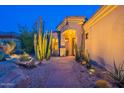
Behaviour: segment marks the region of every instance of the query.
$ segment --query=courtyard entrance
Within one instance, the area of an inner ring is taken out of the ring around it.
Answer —
[[[74,56],[75,54],[75,49],[74,45],[75,47],[76,37],[76,31],[72,29],[68,29],[70,30],[65,30],[62,34],[63,41],[61,42],[65,44],[65,55],[68,56]]]

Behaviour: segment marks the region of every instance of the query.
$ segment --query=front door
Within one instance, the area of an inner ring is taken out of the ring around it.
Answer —
[[[66,56],[69,56],[69,38],[65,38],[65,46],[66,52]]]

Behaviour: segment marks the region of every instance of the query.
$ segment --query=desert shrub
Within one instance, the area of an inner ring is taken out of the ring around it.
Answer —
[[[29,61],[30,59],[30,58],[29,54],[26,53],[21,56],[21,61]]]
[[[81,55],[84,62],[85,60],[86,64],[87,69],[93,68],[92,67],[90,57],[88,51],[86,50],[87,51],[82,51]]]
[[[34,48],[33,46],[34,44],[33,43],[34,33],[37,31],[33,30],[29,31],[27,27],[25,26],[19,28],[20,32],[21,48],[23,48],[21,49],[28,53],[33,53],[34,52]]]
[[[75,59],[77,62],[81,62],[82,61],[81,50],[77,48],[77,44],[75,42]]]
[[[116,84],[120,87],[124,87],[124,72],[123,68],[124,62],[122,63],[117,67],[116,63],[115,65],[115,60],[114,62],[114,67],[113,71],[110,71],[108,70],[109,73],[112,78],[113,79],[114,79]]]
[[[3,51],[6,53],[4,54],[8,54],[12,53],[16,46],[16,43],[12,41],[8,41],[10,42],[7,42],[5,46],[3,46]]]

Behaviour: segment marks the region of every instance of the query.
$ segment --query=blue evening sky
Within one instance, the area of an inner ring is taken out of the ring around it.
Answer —
[[[95,5],[79,5],[81,6],[77,5],[78,6],[74,5],[70,5],[72,6],[67,5],[66,7],[66,5],[62,6],[57,5],[56,7],[56,5],[50,6],[51,5],[46,6],[40,5],[42,6],[26,6],[28,5],[24,6],[20,6],[16,5],[18,6],[0,6],[0,31],[13,31],[18,32],[18,25],[27,25],[29,29],[31,29],[36,20],[40,17],[38,16],[42,16],[43,19],[45,23],[45,30],[51,30],[49,29],[56,30],[56,26],[61,22],[62,22],[65,17],[68,16],[85,16],[89,19],[100,7],[101,6]]]

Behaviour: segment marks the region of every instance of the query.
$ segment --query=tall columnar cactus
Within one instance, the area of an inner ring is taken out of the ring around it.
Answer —
[[[40,60],[40,61],[45,58],[47,60],[49,60],[51,55],[51,51],[52,37],[52,30],[50,33],[46,33],[43,37],[41,33],[35,34],[34,35],[34,46],[35,54],[38,60]]]
[[[43,38],[43,46],[42,44],[43,50],[43,58],[46,58],[46,56],[47,44],[48,40],[47,39],[47,34],[45,34]]]
[[[34,34],[34,45],[35,55],[39,61],[40,59],[41,61],[40,55],[39,51],[40,53],[39,49],[38,38],[37,34]]]
[[[37,58],[37,59],[41,61],[43,58],[43,47],[42,49],[43,42],[42,29],[42,21],[40,17],[40,27],[38,28],[37,26],[38,30],[37,28],[38,31],[37,34],[34,34],[34,46],[35,54]]]
[[[42,31],[41,27],[42,23],[40,20],[40,28],[38,32],[36,33],[38,34],[34,34],[34,45],[35,55],[39,61],[42,61],[45,57],[46,60],[50,59],[51,54],[51,50],[52,38],[52,31],[49,33],[47,33],[47,32],[43,34]]]
[[[42,39],[43,41],[42,33],[40,33],[40,31],[36,34],[34,34],[34,46],[35,54],[37,58],[37,59],[41,61],[43,58],[43,46],[42,48],[43,44]]]
[[[47,38],[47,34],[46,32],[44,39],[44,58],[46,58],[47,50],[47,45],[48,41]]]
[[[52,39],[52,30],[49,35],[49,43],[47,45],[47,49],[46,60],[49,60],[51,55],[51,51]]]
[[[42,47],[43,43],[42,39],[43,40],[42,34],[39,30],[38,37],[38,43],[39,55],[41,61],[43,58],[43,52]]]
[[[42,50],[43,56],[44,59],[45,55],[45,35],[43,36],[42,45],[42,49],[43,51]]]
[[[37,34],[34,34],[34,46],[35,56],[37,56],[36,51],[37,53]]]

